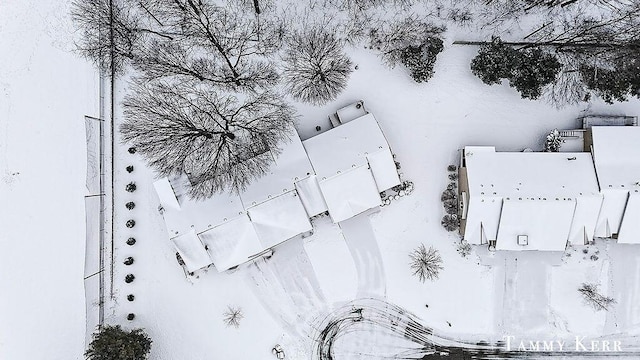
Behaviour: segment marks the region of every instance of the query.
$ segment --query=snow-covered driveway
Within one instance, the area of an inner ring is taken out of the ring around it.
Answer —
[[[380,209],[374,209],[374,210],[364,213],[347,220],[340,222],[340,226],[347,245],[355,263],[358,279],[358,283],[357,298],[382,297],[386,297],[386,279],[382,259],[375,235],[370,220],[370,215]]]

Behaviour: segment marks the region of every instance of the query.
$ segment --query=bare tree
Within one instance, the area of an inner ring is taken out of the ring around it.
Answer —
[[[229,327],[234,326],[232,327],[239,328],[240,322],[244,317],[242,310],[240,308],[232,306],[228,306],[226,311],[223,314],[223,321],[225,325]]]
[[[594,310],[599,311],[603,310],[608,311],[611,306],[616,303],[615,299],[608,297],[603,295],[598,292],[598,285],[594,284],[583,283],[578,290],[581,294],[587,304],[594,308]]]
[[[287,47],[283,57],[284,64],[283,77],[290,92],[294,99],[320,105],[336,98],[339,93],[345,88],[350,74],[353,70],[351,60],[344,54],[342,44],[336,39],[335,35],[319,27],[315,26],[304,31],[294,33],[287,42]]]
[[[124,141],[132,143],[154,169],[164,176],[186,173],[192,186],[190,195],[195,198],[206,198],[222,190],[241,191],[254,179],[264,175],[280,151],[278,147],[292,135],[294,119],[293,110],[272,93],[266,93],[247,95],[243,101],[232,95],[222,95],[212,88],[189,84],[172,84],[161,82],[136,85],[132,94],[127,96],[124,102],[126,120],[120,128]]]
[[[77,46],[78,52],[84,57],[93,61],[96,66],[109,75],[112,71],[117,74],[122,73],[124,65],[134,57],[134,52],[141,42],[142,32],[138,30],[141,20],[139,15],[123,0],[77,0],[72,3],[71,17],[74,23],[82,31],[82,37]]]
[[[417,276],[421,282],[425,282],[425,280],[435,280],[438,278],[440,271],[444,269],[442,265],[442,259],[437,250],[431,247],[427,250],[423,244],[422,244],[410,254],[410,266],[413,271],[413,275]]]
[[[229,79],[239,88],[250,88],[250,84],[245,83],[249,73],[256,74],[256,67],[252,62],[258,59],[263,60],[274,53],[281,44],[283,30],[276,24],[266,21],[259,21],[253,16],[246,16],[245,11],[241,4],[235,2],[219,6],[211,1],[181,0],[150,0],[148,8],[150,14],[156,21],[160,30],[165,34],[174,34],[184,48],[183,54],[193,54],[198,60],[208,56],[210,63],[216,64],[216,68],[209,65],[209,69],[216,69],[220,71],[219,77]],[[273,85],[274,81],[272,76],[266,76],[267,85]],[[267,68],[271,74],[275,71],[271,68]],[[161,55],[163,51],[159,51],[156,55]],[[265,71],[265,62],[261,67]]]

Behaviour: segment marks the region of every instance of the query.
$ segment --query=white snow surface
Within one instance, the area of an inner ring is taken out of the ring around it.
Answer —
[[[0,1],[0,172],[0,323],[0,358],[13,360],[28,359],[77,360],[83,359],[85,340],[85,309],[84,274],[85,240],[84,236],[85,146],[84,115],[98,117],[98,79],[96,69],[72,53],[74,36],[69,19],[69,1],[25,1]]]
[[[639,100],[607,105],[599,100],[558,110],[540,101],[524,100],[509,86],[486,86],[469,72],[469,64],[477,48],[451,45],[452,40],[470,36],[454,29],[447,33],[444,51],[438,55],[434,77],[426,84],[415,84],[401,67],[389,71],[369,49],[351,48],[346,52],[358,69],[352,73],[347,89],[334,101],[322,107],[295,104],[301,116],[298,130],[305,139],[337,109],[361,99],[376,117],[400,164],[404,178],[415,182],[414,192],[369,217],[379,251],[353,257],[361,248],[362,238],[350,247],[340,243],[340,255],[322,248],[324,243],[343,241],[339,227],[322,218],[326,231],[318,231],[309,239],[289,241],[277,247],[273,258],[242,266],[235,272],[204,271],[190,283],[180,269],[157,207],[159,203],[152,185],[154,174],[116,138],[116,224],[114,264],[114,293],[106,305],[107,323],[145,328],[154,341],[150,359],[274,359],[270,349],[279,342],[289,358],[306,359],[312,344],[308,335],[313,317],[324,316],[334,305],[331,299],[349,299],[362,290],[379,288],[380,273],[366,271],[380,259],[384,269],[386,299],[416,314],[426,325],[455,334],[475,334],[480,339],[505,332],[505,320],[518,319],[520,327],[552,334],[634,331],[640,326],[639,298],[640,250],[630,244],[623,248],[612,242],[584,254],[577,248],[565,265],[532,273],[519,271],[516,275],[545,286],[543,292],[514,288],[516,296],[504,294],[506,265],[481,266],[475,254],[463,259],[456,252],[457,235],[442,230],[440,192],[447,186],[446,165],[458,162],[458,150],[468,145],[495,146],[498,151],[519,151],[525,148],[540,149],[545,135],[553,128],[573,128],[577,117],[587,113],[623,113],[636,115],[640,110]],[[83,285],[84,251],[83,211],[84,181],[84,114],[97,115],[95,71],[67,51],[72,47],[67,2],[24,1],[0,3],[0,47],[7,56],[0,57],[0,202],[0,245],[0,359],[83,359],[85,309]],[[421,244],[439,249],[445,267],[437,281],[421,283],[410,274],[408,253]],[[594,312],[582,303],[576,288],[583,282],[600,282],[601,288],[620,301],[609,315]],[[241,307],[244,316],[238,329],[226,327],[221,318],[229,305]],[[135,193],[126,193],[123,187],[132,180],[139,186]],[[126,273],[135,273],[136,279],[131,285],[123,282]],[[311,241],[318,249],[310,256],[303,251]],[[126,201],[136,201],[136,208],[129,213],[123,206]],[[123,223],[135,216],[136,227],[128,230]],[[135,263],[127,268],[121,261],[135,255]],[[137,238],[135,247],[124,244],[129,235]],[[311,263],[325,266],[316,277]],[[117,83],[118,97],[122,98],[125,82]],[[136,167],[131,175],[123,170],[128,164]],[[133,322],[125,320],[127,313],[137,314]],[[129,293],[136,295],[134,303],[125,299]],[[588,259],[599,250],[599,261]],[[331,297],[321,293],[330,286]],[[117,109],[117,121],[122,121],[122,112]]]

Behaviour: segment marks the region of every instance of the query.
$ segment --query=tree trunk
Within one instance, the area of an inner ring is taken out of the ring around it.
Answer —
[[[254,8],[257,15],[261,14],[261,12],[259,4],[259,0],[253,0]]]

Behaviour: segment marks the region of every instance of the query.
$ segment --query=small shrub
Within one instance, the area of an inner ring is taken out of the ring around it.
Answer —
[[[450,164],[449,166],[448,164],[447,171],[452,172],[457,171],[457,166],[452,164]]]
[[[431,247],[427,250],[423,244],[422,244],[410,254],[410,266],[413,271],[413,275],[418,277],[421,282],[424,282],[428,279],[433,281],[438,278],[440,271],[443,270],[442,259],[437,250]]]
[[[125,282],[127,283],[131,283],[135,280],[135,276],[132,274],[127,274],[125,277]]]
[[[458,179],[458,174],[457,172],[453,172],[453,173],[448,174],[448,179],[452,181],[457,181]]]
[[[127,316],[127,320],[131,321],[135,319],[135,314],[131,313],[130,312]]]
[[[444,209],[447,214],[457,214],[458,208],[458,203],[457,199],[451,199],[443,201],[443,205]]]
[[[134,166],[130,165],[126,167],[126,171],[129,173],[132,173],[134,170]]]
[[[605,310],[605,311],[609,310],[610,306],[616,303],[615,299],[608,297],[606,297],[598,292],[598,285],[594,284],[583,283],[578,290],[583,297],[586,303],[592,307],[597,311]]]
[[[131,210],[135,208],[135,203],[133,202],[127,202],[125,205],[125,207],[129,210]]]
[[[455,190],[457,188],[457,184],[453,182],[452,182],[447,185],[447,190]]]
[[[124,261],[123,263],[126,265],[131,265],[135,262],[134,261],[133,257],[127,257]]]
[[[127,300],[131,302],[134,301],[135,297],[133,294],[129,294],[128,296],[127,294]]]
[[[128,246],[129,245],[132,246],[136,243],[136,239],[132,237],[131,237],[129,238],[128,238],[126,242]]]
[[[126,185],[125,189],[128,193],[129,192],[133,193],[132,192],[136,191],[137,187],[135,183],[134,182],[130,182],[130,183]]]
[[[136,152],[136,148],[134,147],[130,147],[129,149],[128,147],[128,152],[131,154],[135,154]]]
[[[559,152],[561,146],[564,141],[560,135],[558,129],[554,129],[546,136],[544,146],[544,152]]]
[[[89,360],[116,360],[127,359],[142,360],[146,358],[151,348],[152,341],[146,333],[141,329],[136,329],[129,331],[122,330],[119,325],[113,326],[105,325],[100,328],[98,332],[93,334],[93,338],[84,356]]]
[[[461,240],[458,244],[457,248],[457,252],[464,258],[466,258],[471,252],[471,245],[465,240]]]
[[[223,314],[223,320],[227,327],[228,326],[232,326],[238,328],[240,324],[240,321],[244,316],[240,308],[230,306],[229,305],[227,309]]]
[[[599,258],[597,255],[593,254],[590,256],[590,260],[595,261],[597,261]]]
[[[441,196],[441,201],[445,201],[453,199],[456,199],[457,195],[455,191],[451,189],[444,190]]]
[[[136,223],[135,220],[131,219],[127,221],[125,225],[126,225],[127,228],[132,228],[134,227]]]
[[[454,231],[458,229],[459,227],[459,222],[458,218],[456,214],[446,214],[442,219],[441,223],[444,228],[448,231]]]
[[[589,249],[585,248],[581,251],[585,254],[588,254],[588,250]]]

